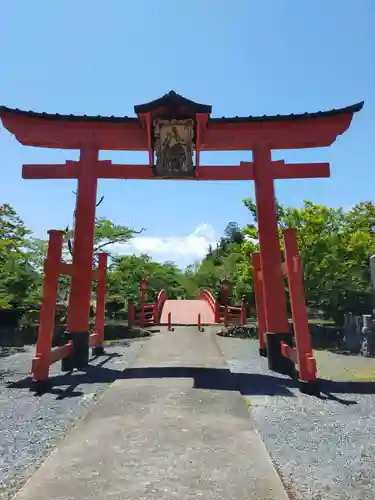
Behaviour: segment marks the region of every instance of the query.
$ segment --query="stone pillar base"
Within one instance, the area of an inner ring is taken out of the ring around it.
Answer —
[[[92,347],[92,355],[95,356],[100,356],[105,354],[104,347],[102,346],[96,346]]]
[[[309,395],[318,396],[320,395],[320,392],[318,380],[312,381],[303,381],[299,380],[298,382],[301,393]]]
[[[259,348],[259,355],[262,357],[267,357],[267,348],[265,347],[263,348]]]
[[[287,358],[282,355],[281,348],[281,342],[284,342],[291,346],[293,345],[293,333],[272,333],[268,332],[265,334],[266,338],[266,344],[268,360],[268,365],[269,369],[277,373],[287,375],[293,378],[296,376],[296,371],[295,367],[294,362]]]
[[[50,391],[52,389],[53,385],[53,384],[50,378],[45,380],[32,381],[31,388],[36,394],[43,394]]]
[[[63,359],[61,367],[62,371],[68,372],[74,369],[83,370],[88,366],[89,358],[89,332],[75,332],[66,334],[67,340],[72,340],[73,346],[73,353],[69,356]]]

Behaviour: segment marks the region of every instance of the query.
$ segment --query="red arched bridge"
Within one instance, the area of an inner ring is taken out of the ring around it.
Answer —
[[[163,288],[159,293],[154,303],[146,303],[145,296],[147,291],[146,287],[141,287],[141,297],[140,306],[137,311],[132,303],[129,306],[129,323],[142,326],[163,325],[207,325],[221,323],[227,326],[231,324],[245,324],[246,320],[246,315],[244,302],[238,307],[221,304],[215,299],[210,291],[206,289],[201,291],[199,297],[193,300],[168,299],[167,293]]]

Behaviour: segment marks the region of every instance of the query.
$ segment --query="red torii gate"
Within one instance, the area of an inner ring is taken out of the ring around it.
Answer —
[[[124,179],[153,179],[162,178],[186,180],[254,180],[258,221],[266,330],[268,335],[285,337],[289,330],[275,206],[274,179],[309,178],[330,177],[329,163],[287,164],[283,161],[272,161],[272,149],[296,149],[329,146],[348,129],[354,113],[362,109],[363,103],[324,112],[285,115],[211,118],[211,105],[198,104],[172,91],[157,100],[134,107],[136,117],[103,117],[50,114],[0,107],[0,117],[5,128],[13,134],[21,144],[28,146],[80,150],[80,161],[68,161],[62,165],[23,165],[23,179],[78,179],[73,257],[73,268],[67,327],[76,350],[75,359],[80,368],[88,361],[89,321],[97,186],[99,178]],[[253,161],[231,166],[200,166],[200,151],[253,150]],[[149,162],[145,165],[123,165],[99,160],[99,150],[136,150],[148,152]],[[269,361],[275,368],[281,348],[268,352]],[[193,151],[195,151],[195,166],[193,162]]]

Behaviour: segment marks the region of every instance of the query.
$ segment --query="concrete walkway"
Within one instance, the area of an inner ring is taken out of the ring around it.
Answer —
[[[26,485],[16,496],[16,500],[184,500],[201,498],[207,500],[284,500],[288,498],[257,431],[255,430],[243,399],[237,391],[214,337],[211,333],[185,327],[169,333],[164,329],[147,342],[134,366],[124,373],[125,379],[117,380],[103,395],[90,413],[60,444]]]

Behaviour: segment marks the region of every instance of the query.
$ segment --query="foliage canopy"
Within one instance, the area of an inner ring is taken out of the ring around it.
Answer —
[[[344,312],[359,314],[370,311],[372,307],[372,295],[369,266],[369,258],[375,251],[375,205],[369,201],[359,203],[346,212],[341,208],[332,208],[305,201],[301,207],[293,207],[277,204],[277,209],[280,237],[284,228],[295,227],[298,231],[300,256],[302,260],[307,303],[311,310],[320,312],[326,317],[340,321]],[[195,298],[201,288],[210,288],[215,294],[219,293],[221,279],[226,278],[231,281],[231,301],[238,302],[244,297],[249,303],[253,303],[253,286],[250,254],[258,249],[256,208],[253,199],[247,199],[243,201],[249,212],[250,220],[248,225],[242,229],[236,222],[229,222],[215,247],[210,246],[202,261],[192,264],[181,271],[174,262],[158,263],[146,255],[120,255],[112,253],[108,273],[108,305],[114,310],[126,309],[128,301],[137,302],[139,297],[139,284],[142,278],[149,277],[149,300],[154,300],[159,290],[165,288],[170,298]],[[0,205],[0,308],[21,307],[41,303],[43,262],[47,249],[47,242],[34,237],[12,206],[6,204]],[[115,245],[129,243],[137,231],[104,218],[97,218],[94,246],[96,252],[115,249]],[[68,292],[69,284],[67,279],[62,279],[60,299],[64,302]],[[69,252],[65,251],[64,256],[69,260]]]

